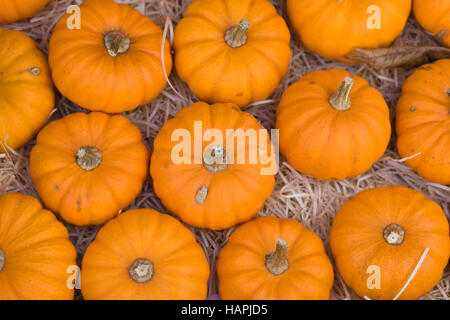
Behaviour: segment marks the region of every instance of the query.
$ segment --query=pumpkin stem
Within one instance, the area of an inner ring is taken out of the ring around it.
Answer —
[[[338,92],[334,94],[330,97],[329,102],[335,110],[340,111],[345,111],[351,108],[351,100],[349,99],[349,95],[352,87],[354,83],[354,80],[350,77],[346,76],[344,79],[338,90]]]
[[[400,245],[404,240],[405,234],[405,230],[400,225],[393,223],[385,227],[383,231],[383,236],[386,242],[392,245]]]
[[[131,42],[129,38],[119,31],[111,31],[104,36],[104,44],[107,51],[112,57],[114,57],[120,54],[126,53],[129,50]]]
[[[246,19],[242,19],[237,25],[230,28],[225,32],[224,38],[226,43],[232,48],[238,48],[242,46],[246,43],[247,39],[247,30],[249,29],[250,25],[249,21]]]
[[[91,171],[95,169],[101,164],[102,160],[102,154],[100,150],[96,147],[94,146],[84,146],[79,149],[76,155],[76,161],[79,166],[80,167],[84,170],[87,171]]]
[[[268,271],[274,275],[279,275],[285,272],[289,267],[289,263],[287,257],[287,253],[288,245],[286,241],[282,239],[277,239],[276,250],[272,253],[267,255],[265,264]]]
[[[154,272],[154,268],[153,263],[149,260],[145,258],[138,258],[132,263],[128,269],[129,275],[132,280],[139,284],[141,284],[148,283],[153,277]]]
[[[208,191],[208,187],[204,185],[197,191],[195,198],[197,204],[204,204],[205,201],[207,197]]]
[[[217,173],[223,171],[227,169],[227,158],[226,151],[224,147],[220,145],[216,145],[211,147],[204,152],[203,159],[203,166],[212,173]]]
[[[6,259],[5,254],[1,248],[0,251],[0,272],[2,271],[6,263]]]

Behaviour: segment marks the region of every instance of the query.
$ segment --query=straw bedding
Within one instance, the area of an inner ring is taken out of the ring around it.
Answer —
[[[396,152],[394,134],[389,147],[384,156],[367,172],[355,178],[337,182],[321,181],[298,173],[281,156],[280,161],[280,170],[276,178],[276,187],[259,214],[295,219],[316,232],[324,241],[329,252],[328,237],[333,218],[343,203],[360,191],[372,187],[386,185],[404,185],[420,191],[440,204],[449,218],[450,214],[450,187],[427,182],[403,164]],[[276,107],[283,91],[291,84],[310,71],[319,69],[342,68],[367,79],[370,84],[382,92],[391,110],[391,120],[394,121],[394,108],[404,81],[413,70],[398,68],[376,71],[364,65],[349,65],[324,59],[304,49],[292,31],[291,47],[293,52],[289,73],[282,81],[277,91],[271,99],[249,107],[244,110],[251,113],[268,129],[274,128]],[[146,145],[152,150],[153,140],[164,123],[176,114],[178,110],[197,100],[173,71],[170,77],[172,87],[168,86],[157,99],[148,104],[126,114],[142,131]],[[21,149],[0,155],[0,194],[13,191],[38,196],[30,178],[28,157],[35,140],[31,142]],[[63,0],[53,0],[44,10],[31,19],[3,26],[9,28],[23,31],[32,37],[44,52],[48,54],[48,42],[55,24],[69,5],[81,3],[83,1]],[[163,28],[168,22],[167,37],[172,39],[171,24],[175,25],[180,19],[191,0],[116,0],[116,2],[126,3],[137,9]],[[217,297],[217,281],[214,270],[217,256],[221,248],[226,242],[233,229],[217,232],[206,230],[199,230],[189,227],[194,233],[206,252],[211,266],[212,275],[209,284],[209,297]],[[403,33],[396,41],[394,45],[437,45],[436,41],[419,27],[414,18],[410,17]],[[99,226],[77,227],[66,224],[70,232],[70,236],[79,253],[78,262],[81,266],[82,255],[89,244],[96,236]],[[167,212],[153,191],[151,178],[149,176],[140,195],[129,208],[153,208],[162,212]],[[444,277],[432,291],[425,295],[422,299],[450,299],[450,269],[448,266]],[[347,287],[336,272],[336,281],[331,293],[331,299],[360,299],[349,287]],[[74,112],[85,111],[58,94],[53,120]],[[285,0],[272,0],[281,15],[287,19]],[[78,290],[75,298],[82,299]]]

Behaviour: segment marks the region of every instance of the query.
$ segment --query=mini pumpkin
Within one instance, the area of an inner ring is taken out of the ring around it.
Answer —
[[[268,134],[251,114],[242,111],[234,104],[219,104],[209,105],[203,102],[198,102],[181,110],[174,118],[166,122],[154,141],[154,151],[152,155],[150,170],[154,185],[154,190],[167,209],[181,218],[184,222],[196,227],[216,230],[225,229],[247,220],[256,214],[270,195],[274,186],[274,175],[278,169]],[[222,137],[216,138],[216,133]]]
[[[358,47],[366,49],[373,48],[388,47],[403,30],[411,10],[411,0],[347,0],[343,1],[329,0],[287,0],[287,9],[289,17],[294,29],[299,36],[304,46],[308,49],[326,58],[346,62],[352,62],[346,56]]]
[[[152,100],[163,90],[166,84],[166,78],[164,74],[161,55],[162,39],[162,30],[149,19],[134,9],[124,4],[117,4],[112,0],[87,0],[80,5],[81,23],[80,29],[71,29],[67,27],[67,22],[70,18],[69,14],[63,15],[55,27],[49,46],[49,61],[55,85],[63,95],[84,108],[95,111],[102,111],[110,113],[116,113],[131,110]],[[172,66],[172,61],[169,42],[164,39],[164,62],[166,74],[170,74]]]
[[[55,217],[50,211],[43,209],[39,201],[33,197],[15,193],[8,193],[0,197],[0,300],[72,300],[74,296],[74,291],[68,287],[68,279],[70,275],[67,271],[69,267],[76,266],[76,250],[70,241],[67,229]]]
[[[221,298],[228,300],[319,300],[329,299],[330,291],[333,284],[334,274],[332,265],[325,252],[324,246],[320,238],[313,232],[307,229],[297,222],[290,219],[281,219],[267,216],[257,218],[240,226],[233,232],[225,246],[220,253],[217,263],[217,273]]]
[[[44,8],[51,0],[0,0],[0,9],[1,7],[0,16],[0,24],[10,23],[27,18],[29,18],[44,9]]]
[[[30,140],[47,121],[54,106],[54,90],[46,57],[36,46],[32,39],[22,32],[13,30],[7,30],[0,28],[0,143],[0,152],[6,152],[5,144],[14,149],[21,147]]]
[[[332,69],[325,71],[314,71],[306,75],[289,87],[283,94],[277,110],[276,126],[279,130],[280,150],[287,160],[296,170],[319,179],[334,181],[356,176],[368,170],[384,153],[390,140],[391,128],[389,117],[389,110],[382,95],[363,78],[338,69]]]
[[[347,285],[354,289],[359,296],[374,299],[416,299],[431,290],[442,277],[444,269],[448,262],[450,249],[449,226],[447,219],[439,205],[419,192],[402,186],[380,187],[363,191],[344,204],[337,214],[333,222],[330,235],[330,246],[338,271]],[[429,251],[409,285],[408,280],[428,247]]]
[[[450,0],[413,0],[413,11],[416,19],[424,29],[438,37],[441,41],[443,45],[450,47]]]
[[[82,264],[81,286],[83,297],[89,300],[131,300],[206,299],[209,274],[209,266],[204,251],[196,241],[194,235],[176,219],[151,209],[136,209],[127,211],[109,222],[100,230],[95,240],[89,245],[84,256]]]
[[[402,158],[412,157],[405,163],[427,180],[446,185],[450,185],[450,59],[444,59],[419,67],[405,82],[402,89],[402,94],[397,104],[396,115],[397,149]]]
[[[273,5],[268,0],[194,0],[186,11],[184,17],[177,25],[174,36],[175,62],[177,72],[181,79],[186,82],[193,93],[201,100],[213,103],[233,103],[241,107],[245,106],[250,103],[268,98],[277,88],[281,79],[287,72],[289,65],[291,53],[289,45],[290,35],[288,28],[283,18],[279,16]]]
[[[79,225],[100,224],[117,215],[119,211],[127,207],[140,193],[143,183],[147,176],[147,170],[149,153],[142,141],[140,130],[125,117],[120,115],[112,116],[98,112],[94,112],[90,114],[75,113],[50,123],[38,135],[36,144],[31,151],[30,160],[30,173],[38,193],[44,204],[54,212],[59,213],[64,220],[72,224]]]

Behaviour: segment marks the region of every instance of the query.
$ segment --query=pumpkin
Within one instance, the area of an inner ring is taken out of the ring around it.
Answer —
[[[10,23],[27,18],[29,18],[44,9],[44,8],[51,0],[0,0],[0,5],[1,9],[0,14],[0,24]]]
[[[271,217],[267,216],[257,218],[240,226],[233,232],[224,248],[220,252],[217,263],[217,273],[221,298],[228,300],[318,300],[329,299],[330,291],[333,284],[334,274],[332,265],[325,252],[324,246],[320,238],[313,232],[307,229],[295,220]]]
[[[359,296],[374,299],[416,299],[431,290],[442,277],[444,269],[448,262],[450,249],[449,226],[447,219],[439,205],[419,192],[402,186],[378,187],[360,192],[355,197],[344,204],[337,214],[333,222],[330,235],[330,245],[337,269],[347,285],[354,289]],[[421,265],[419,261],[428,247],[428,251]],[[414,269],[419,265],[417,273],[413,274]],[[412,281],[407,285],[412,274]]]
[[[67,27],[67,23],[72,17],[68,14],[63,15],[55,27],[49,46],[49,61],[55,85],[63,95],[82,107],[90,110],[117,113],[134,109],[151,101],[163,90],[166,84],[166,79],[161,61],[162,29],[136,10],[124,4],[117,4],[112,0],[87,0],[80,5],[81,23],[80,29],[71,29]],[[169,41],[164,40],[164,62],[166,74],[170,74],[172,66]]]
[[[150,172],[153,179],[155,193],[160,198],[167,209],[178,216],[186,223],[199,228],[208,228],[214,230],[225,229],[247,220],[256,214],[270,195],[274,186],[274,175],[278,169],[268,134],[251,114],[242,111],[234,104],[220,104],[208,105],[202,101],[182,109],[174,118],[166,122],[154,141],[154,150],[151,161]],[[215,132],[223,136],[217,138],[209,135]],[[180,160],[173,155],[180,155]],[[249,138],[254,132],[253,138]]]
[[[142,141],[140,130],[125,117],[120,115],[112,116],[98,112],[94,112],[88,115],[84,113],[75,113],[50,123],[39,133],[36,144],[31,151],[30,160],[30,174],[38,193],[44,204],[54,212],[58,212],[65,221],[80,226],[92,224],[102,224],[109,219],[117,215],[119,211],[127,207],[139,194],[147,175],[149,153]]]
[[[290,34],[284,19],[278,15],[273,5],[267,0],[194,0],[185,12],[184,18],[179,21],[174,34],[175,64],[178,75],[200,100],[212,103],[233,103],[241,107],[268,98],[276,90],[282,77],[287,73],[291,55],[289,44],[290,40]]]
[[[428,31],[436,36],[441,40],[443,45],[450,47],[450,1],[446,0],[413,0],[413,11],[416,18],[420,25]]]
[[[306,75],[289,87],[283,94],[277,110],[276,126],[279,130],[280,150],[287,160],[296,170],[319,179],[334,181],[356,176],[368,170],[383,154],[390,140],[391,128],[389,118],[389,110],[381,94],[374,88],[369,85],[365,79],[342,70],[332,69],[325,71],[314,71]]]
[[[76,266],[76,250],[70,241],[67,229],[55,217],[50,211],[43,209],[39,201],[33,197],[15,193],[8,193],[0,197],[0,300],[72,300],[74,296],[74,289],[69,289],[68,280],[70,275],[67,271],[69,267]]]
[[[13,30],[7,30],[0,28],[0,142],[0,152],[6,152],[5,144],[14,149],[21,147],[30,140],[47,121],[54,106],[55,98],[47,60],[43,53],[38,49],[32,39],[22,32]]]
[[[411,0],[347,0],[343,1],[331,0],[287,0],[287,11],[293,27],[305,47],[325,58],[346,62],[353,62],[345,57],[358,48],[375,48],[388,47],[393,41],[402,32],[411,11]]]
[[[151,209],[137,209],[127,211],[109,222],[100,230],[96,238],[87,249],[82,262],[81,286],[83,297],[89,300],[131,300],[206,299],[207,293],[207,284],[209,277],[209,266],[204,251],[196,241],[194,235],[176,219]]]
[[[397,104],[396,116],[397,147],[400,155],[404,158],[412,157],[405,163],[415,170],[423,177],[428,180],[445,185],[450,185],[450,59],[444,59],[419,67],[405,82],[402,89],[402,94]]]

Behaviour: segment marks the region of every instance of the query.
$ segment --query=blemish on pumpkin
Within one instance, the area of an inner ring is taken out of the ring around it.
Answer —
[[[431,66],[423,66],[425,67],[421,67],[418,69],[422,70],[429,71],[433,69]]]
[[[55,190],[59,191],[59,186],[55,184],[54,185]]]
[[[235,111],[241,111],[241,109],[237,106],[233,104],[232,107]]]
[[[0,272],[2,271],[6,263],[6,259],[5,254],[1,248],[0,249]]]
[[[243,96],[243,92],[240,92],[235,95],[238,97],[242,97]]]
[[[36,76],[40,75],[41,71],[40,68],[36,67],[31,67],[33,68],[29,68],[28,70],[31,74]]]
[[[82,201],[80,197],[79,197],[76,202],[77,207],[77,211],[80,212],[81,210]]]
[[[204,204],[205,201],[207,197],[208,193],[208,186],[204,185],[197,191],[195,198],[197,204]]]
[[[416,111],[416,108],[412,106],[410,109],[411,113],[412,112]]]

